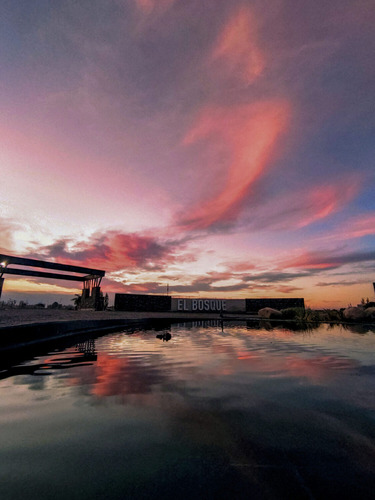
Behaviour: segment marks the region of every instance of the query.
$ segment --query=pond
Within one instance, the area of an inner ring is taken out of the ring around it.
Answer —
[[[0,499],[26,499],[221,498],[373,498],[375,483],[375,329],[325,325],[299,330],[266,324],[212,321],[187,324],[161,324],[151,330],[131,329],[96,337],[82,339],[77,343],[62,341],[47,352],[45,348],[0,357]]]

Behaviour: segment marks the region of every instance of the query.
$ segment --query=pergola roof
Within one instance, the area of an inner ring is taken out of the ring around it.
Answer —
[[[105,275],[105,271],[89,268],[40,260],[0,254],[0,277],[4,274],[28,276],[54,279],[58,279],[83,282],[100,279]],[[15,268],[8,268],[11,265],[44,269],[49,269],[57,271],[62,271],[62,273],[48,272],[38,270],[26,269],[17,267]],[[75,274],[63,274],[68,273],[77,273]]]

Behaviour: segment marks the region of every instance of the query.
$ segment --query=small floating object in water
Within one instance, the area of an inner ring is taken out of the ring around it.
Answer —
[[[157,338],[164,341],[169,341],[171,338],[171,334],[167,332],[167,333],[156,335],[156,339]]]

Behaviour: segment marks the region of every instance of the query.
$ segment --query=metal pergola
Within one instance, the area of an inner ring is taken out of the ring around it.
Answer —
[[[3,275],[18,275],[32,277],[37,277],[81,282],[84,289],[90,289],[94,287],[99,287],[106,271],[89,268],[40,260],[0,254],[0,299],[4,280]],[[39,270],[29,269],[28,268],[46,269],[60,272],[51,272]],[[16,267],[9,267],[11,266],[18,266]]]

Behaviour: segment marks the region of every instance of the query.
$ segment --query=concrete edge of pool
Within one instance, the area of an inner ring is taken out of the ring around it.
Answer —
[[[167,313],[162,314],[158,313],[141,313],[128,317],[121,317],[97,319],[63,319],[39,321],[29,321],[33,318],[29,318],[28,322],[23,323],[21,319],[19,324],[10,324],[4,326],[0,326],[0,351],[5,351],[30,346],[34,344],[47,342],[67,337],[83,335],[98,332],[104,333],[117,330],[121,328],[136,326],[150,326],[157,323],[166,322],[176,323],[197,321],[224,320],[259,320],[258,316],[252,316],[244,315],[240,317],[237,314],[232,317],[221,318],[219,314],[203,314],[199,313],[195,314]]]
[[[113,313],[101,314],[94,311],[86,311],[82,314],[70,310],[68,315],[56,312],[56,316],[30,315],[15,315],[1,318],[0,331],[0,352],[28,347],[34,345],[53,341],[64,338],[97,333],[105,333],[138,325],[142,327],[156,325],[163,322],[174,323],[202,321],[256,321],[276,323],[290,323],[290,320],[270,319],[265,320],[256,315],[240,314],[228,314],[223,317],[216,313],[181,313],[177,312],[165,313],[152,312],[119,314]]]

